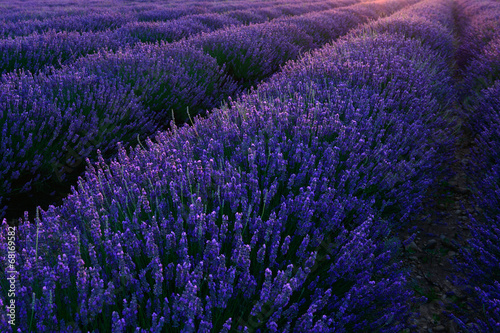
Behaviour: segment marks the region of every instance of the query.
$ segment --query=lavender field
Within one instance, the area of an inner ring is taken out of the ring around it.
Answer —
[[[249,332],[500,332],[500,2],[496,0],[95,0],[0,0],[0,332]]]

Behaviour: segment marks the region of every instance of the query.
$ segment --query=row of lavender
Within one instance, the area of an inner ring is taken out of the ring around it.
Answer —
[[[109,7],[106,11],[95,10],[84,14],[68,14],[42,20],[37,19],[17,21],[0,21],[0,36],[7,37],[27,36],[35,33],[42,34],[49,31],[58,32],[95,32],[109,30],[114,30],[132,22],[165,22],[182,18],[196,17],[200,16],[217,17],[227,16],[235,20],[249,23],[258,20],[265,20],[272,17],[278,13],[285,15],[298,15],[304,12],[305,6],[313,10],[323,10],[328,9],[328,1],[322,0],[316,0],[304,4],[296,0],[288,0],[283,2],[268,2],[246,1],[242,3],[233,3],[229,10],[219,2],[211,2],[199,3],[195,6],[189,4],[175,5],[170,4],[167,8],[142,9],[135,6],[129,9]]]
[[[500,2],[485,0],[477,1],[459,0],[460,11],[463,15],[461,22],[463,42],[459,50],[459,63],[464,67],[462,87],[462,96],[468,127],[475,137],[475,145],[468,168],[468,174],[473,184],[474,201],[477,210],[475,215],[470,214],[472,236],[468,245],[461,252],[464,260],[455,262],[460,271],[466,277],[455,280],[474,299],[472,306],[475,311],[456,319],[466,332],[500,332],[500,160]]]
[[[159,45],[143,44],[118,52],[106,52],[81,58],[73,64],[51,74],[12,73],[2,76],[0,84],[0,106],[4,111],[1,125],[2,133],[0,144],[0,196],[6,205],[12,196],[30,191],[36,184],[50,189],[51,183],[61,181],[86,157],[95,160],[97,148],[106,155],[115,152],[117,140],[127,144],[135,142],[137,135],[148,136],[157,129],[166,128],[170,118],[182,123],[202,111],[215,107],[226,97],[273,74],[288,60],[297,58],[301,52],[323,45],[326,41],[339,37],[361,23],[389,14],[415,1],[390,0],[381,2],[369,2],[338,9],[249,26],[227,28],[176,43]]]
[[[158,20],[165,21],[196,13],[220,13],[237,10],[255,9],[270,6],[292,3],[297,0],[278,0],[274,1],[246,0],[226,2],[201,0],[195,1],[154,1],[149,2],[135,1],[118,2],[111,0],[70,0],[63,3],[51,1],[20,1],[12,0],[7,3],[0,4],[2,11],[0,15],[0,20],[6,27],[10,27],[10,22],[17,22],[24,23],[33,29],[27,29],[26,33],[41,32],[52,28],[46,23],[53,23],[56,29],[60,27],[65,30],[75,27],[78,31],[87,30],[93,26],[100,27],[98,22],[87,21],[86,16],[92,18],[95,13],[103,14],[112,19],[112,13],[118,13],[142,21],[153,21]],[[62,21],[67,20],[74,23],[67,25]],[[85,22],[90,23],[90,27],[86,26]]]
[[[287,16],[299,15],[320,10],[320,11],[353,4],[360,0],[333,0],[300,5],[294,4],[266,7],[261,10],[243,11],[235,11],[222,14],[211,14],[189,15],[166,22],[140,22],[134,21],[126,23],[132,19],[124,15],[112,14],[112,19],[117,16],[122,26],[116,29],[102,29],[105,31],[93,31],[83,32],[66,30],[61,32],[54,31],[11,39],[0,39],[0,73],[6,73],[18,69],[23,69],[34,73],[49,66],[61,67],[85,55],[95,53],[101,50],[107,50],[116,51],[143,42],[173,42],[196,34],[211,32],[225,27],[261,23],[280,17]],[[99,24],[106,24],[106,15],[95,14],[88,18]],[[24,23],[14,22],[14,27],[25,27]],[[71,21],[64,21],[63,27],[67,28]]]
[[[407,327],[414,299],[406,284],[406,275],[396,260],[400,243],[391,234],[418,212],[424,193],[442,174],[439,162],[449,146],[445,112],[453,97],[447,45],[427,44],[434,37],[448,40],[451,35],[451,0],[431,0],[414,5],[401,14],[373,24],[285,66],[283,72],[236,101],[213,111],[207,118],[198,118],[194,125],[156,134],[156,140],[146,139],[147,147],[126,150],[121,148],[117,159],[108,164],[100,157],[62,206],[43,211],[33,222],[28,218],[17,228],[19,287],[16,303],[18,326],[22,331],[123,331],[158,332],[168,327],[169,331],[192,332],[359,332],[364,331],[397,332]],[[6,220],[1,234],[2,258],[6,258]],[[5,285],[1,285],[0,303],[4,309],[8,301]],[[0,320],[3,331],[11,332],[4,311]],[[443,25],[424,18],[432,12]]]

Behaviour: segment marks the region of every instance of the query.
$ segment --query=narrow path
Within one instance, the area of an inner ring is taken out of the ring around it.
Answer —
[[[429,300],[414,311],[417,313],[412,323],[416,328],[412,332],[424,333],[441,332],[447,332],[454,333],[459,332],[458,327],[449,317],[447,313],[452,312],[456,314],[469,311],[468,297],[452,284],[451,279],[456,272],[453,267],[451,260],[459,255],[460,248],[467,246],[467,242],[470,237],[469,222],[469,213],[473,213],[471,185],[465,171],[474,141],[473,135],[463,124],[463,108],[458,102],[454,107],[457,124],[453,130],[457,142],[453,148],[455,160],[448,166],[453,176],[449,181],[442,181],[438,187],[430,190],[424,203],[424,214],[415,218],[412,224],[413,232],[417,234],[416,239],[405,247],[403,253],[403,262],[405,266],[411,269],[411,276],[410,283],[417,295],[424,296]],[[459,14],[455,11],[455,37],[458,45],[462,34],[461,27],[458,21]],[[454,78],[457,85],[461,80],[460,71],[457,66],[454,70]],[[408,231],[402,231],[399,235],[403,241],[407,239],[413,234]]]
[[[465,174],[465,163],[469,157],[472,140],[471,135],[458,126],[458,138],[455,150],[455,162],[449,167],[456,175],[447,183],[443,182],[442,186],[432,190],[424,204],[425,213],[414,220],[416,239],[404,248],[403,261],[404,265],[412,270],[410,284],[417,294],[424,296],[429,300],[415,311],[421,314],[415,318],[413,323],[417,326],[416,332],[458,332],[456,324],[447,316],[445,312],[457,312],[457,306],[467,311],[467,297],[453,286],[449,279],[455,272],[450,261],[453,257],[457,256],[460,248],[465,245],[470,235],[468,228],[468,213],[473,211],[471,204],[471,195],[467,178]],[[400,235],[401,239],[406,240],[411,234],[404,230]]]

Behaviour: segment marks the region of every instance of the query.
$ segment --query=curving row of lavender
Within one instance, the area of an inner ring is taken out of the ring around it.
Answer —
[[[10,0],[8,4],[1,3],[2,11],[0,15],[1,26],[6,26],[0,30],[7,31],[7,35],[18,36],[17,32],[24,31],[11,25],[16,22],[26,25],[26,32],[31,33],[36,31],[41,32],[53,29],[70,29],[75,28],[79,31],[88,28],[84,22],[89,22],[86,17],[92,18],[94,14],[111,15],[118,13],[128,16],[132,15],[135,20],[153,21],[158,20],[165,21],[196,13],[221,13],[236,10],[254,9],[283,4],[301,3],[297,0],[257,1],[248,0],[225,2],[201,0],[197,1],[156,1],[152,2],[132,1],[122,2],[99,0],[70,0],[66,4],[36,1],[22,1]],[[66,19],[74,24],[66,24]],[[49,23],[54,24],[52,28]],[[323,0],[313,0],[312,2]],[[82,19],[82,23],[77,22]]]
[[[459,62],[461,66],[463,79],[461,90],[463,99],[466,104],[473,103],[476,98],[482,95],[482,90],[492,86],[495,80],[500,77],[500,68],[498,54],[500,42],[500,2],[488,0],[474,1],[459,0],[459,5],[463,16],[460,23],[462,29],[461,44],[458,50]],[[470,121],[474,122],[474,117],[471,117]]]
[[[380,33],[387,32],[392,34],[397,33],[401,33],[408,37],[419,39],[434,51],[439,52],[441,56],[446,58],[447,62],[452,65],[453,60],[455,53],[454,39],[452,31],[455,27],[454,16],[453,11],[448,10],[455,5],[450,1],[437,1],[430,3],[426,1],[396,13],[387,18],[382,18],[364,26],[360,31],[352,32],[356,35],[362,35],[363,32],[375,31]]]
[[[120,150],[117,159],[109,163],[100,157],[61,207],[52,206],[34,220],[28,218],[17,228],[19,285],[16,307],[21,331],[135,331],[224,332],[397,332],[407,327],[413,304],[418,303],[406,285],[406,274],[396,260],[400,243],[391,234],[417,212],[424,192],[440,175],[441,154],[448,146],[446,109],[454,97],[446,48],[427,44],[429,30],[415,31],[415,22],[429,10],[443,19],[443,38],[452,33],[446,20],[452,9],[448,0],[433,0],[417,4],[405,11],[408,32],[396,16],[397,33],[380,32],[391,27],[389,17],[382,26],[372,26],[285,65],[283,71],[247,94],[195,122],[192,127],[174,128],[146,141],[146,147]],[[12,332],[4,312],[0,314],[0,328],[6,332]],[[1,232],[1,258],[7,258],[6,232]],[[6,288],[1,284],[0,304],[7,305]]]
[[[500,5],[497,1],[477,0],[478,1],[462,0],[456,0],[458,18],[457,27],[458,32],[461,36],[461,44],[458,49],[457,55],[458,64],[460,68],[465,68],[469,61],[480,53],[482,49],[491,39],[495,35],[498,28],[498,13]]]
[[[59,6],[50,1],[9,0],[8,2],[4,1],[0,5],[1,10],[0,15],[1,22],[18,21],[39,20],[52,19],[58,17],[64,17],[70,15],[83,15],[98,12],[109,11],[109,8],[114,6],[118,11],[128,6],[116,6],[116,2],[112,0],[70,0],[65,3],[60,3]],[[143,6],[134,3],[138,8]]]
[[[3,38],[23,36],[39,33],[45,33],[49,31],[54,31],[58,32],[67,31],[76,31],[80,32],[97,31],[103,31],[109,29],[115,29],[125,24],[133,18],[130,14],[110,12],[89,13],[84,15],[68,15],[56,17],[51,19],[41,20],[7,21],[0,21],[0,36]]]
[[[114,132],[115,138],[125,144],[135,142],[127,132],[148,136],[152,133],[151,124],[155,124],[156,128],[166,128],[171,119],[181,122],[218,105],[225,97],[233,95],[243,87],[254,84],[276,72],[286,61],[297,58],[300,53],[324,43],[327,37],[318,39],[300,28],[302,21],[295,23],[283,20],[279,22],[223,29],[178,43],[157,45],[143,44],[118,52],[105,52],[85,57],[51,75],[40,74],[35,76],[22,72],[3,76],[0,82],[0,106],[5,110],[2,125],[0,173],[0,203],[5,206],[12,196],[30,191],[34,183],[47,188],[54,182],[60,181],[80,163],[74,159],[89,157],[95,161],[97,149],[113,151],[115,141],[95,140],[109,134],[103,132]],[[315,15],[308,15],[310,26],[320,26],[342,21],[340,26],[334,25],[327,36],[332,39],[346,33],[352,28],[373,18],[391,13],[407,5],[405,1],[392,0],[380,2],[369,2],[331,11],[329,20],[324,17],[322,21]],[[88,90],[80,89],[79,78],[93,82]],[[46,87],[64,85],[63,90]],[[34,119],[48,119],[40,125]],[[109,88],[116,92],[112,95],[106,95]],[[39,126],[39,130],[34,134],[33,129]],[[118,107],[109,109],[113,103]],[[26,85],[23,80],[33,82]],[[137,111],[127,111],[129,107]]]
[[[471,305],[474,311],[464,316],[455,317],[465,332],[500,332],[500,250],[499,246],[500,234],[500,63],[500,3],[492,1],[479,1],[461,0],[460,4],[468,20],[464,20],[464,44],[460,49],[469,51],[461,53],[463,64],[468,65],[463,69],[462,95],[468,118],[468,126],[475,138],[475,145],[467,171],[472,182],[477,218],[469,214],[471,234],[468,246],[460,250],[464,260],[454,262],[458,269],[466,277],[455,280],[474,300]]]
[[[247,24],[257,21],[262,22],[278,13],[285,15],[298,15],[305,12],[306,6],[311,10],[327,10],[331,1],[319,0],[308,2],[307,6],[298,1],[288,0],[284,2],[275,1],[271,2],[255,2],[247,1],[240,3],[233,3],[230,10],[219,2],[206,2],[195,5],[187,3],[174,5],[170,4],[166,7],[145,8],[141,10],[136,6],[129,8],[109,8],[103,12],[99,11],[82,14],[66,14],[41,20],[37,19],[25,20],[2,20],[2,14],[0,14],[0,34],[3,38],[25,36],[37,33],[42,34],[50,31],[57,32],[94,32],[117,29],[129,23],[162,21],[163,22],[184,18],[203,16],[219,16],[232,18],[238,22],[242,21]]]
[[[245,15],[240,11],[230,12],[222,14],[213,14],[191,15],[165,22],[141,22],[135,21],[128,23],[117,29],[101,31],[97,30],[85,32],[71,31],[54,31],[11,39],[0,39],[0,74],[20,69],[36,72],[51,66],[58,68],[70,63],[83,56],[105,50],[116,51],[143,42],[173,42],[196,34],[211,32],[229,26],[238,26],[253,23],[261,23],[275,18],[292,14],[299,15],[318,10],[318,6],[314,3],[300,6],[300,11],[294,10],[298,5],[283,5],[269,8],[269,16],[252,10],[252,17]],[[353,4],[360,0],[335,0],[327,2],[323,2],[319,8],[324,10]],[[124,16],[121,21],[129,20]],[[98,23],[105,23],[104,19]]]

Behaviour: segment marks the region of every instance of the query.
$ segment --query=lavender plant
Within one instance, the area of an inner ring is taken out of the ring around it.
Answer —
[[[223,28],[231,26],[240,25],[241,23],[237,20],[232,18],[225,14],[211,13],[210,14],[206,14],[194,15],[190,16],[190,18],[201,23],[206,26],[213,31]]]
[[[455,54],[455,49],[453,33],[453,27],[454,19],[452,9],[452,1],[448,0],[441,1],[423,1],[400,11],[389,17],[380,19],[372,22],[350,33],[353,35],[362,35],[367,32],[372,33],[376,32],[378,33],[389,32],[393,34],[400,34],[420,40],[426,45],[439,52],[448,59],[451,65]]]
[[[149,11],[144,11],[138,14],[137,17],[138,21],[166,21],[175,19],[192,14],[202,14],[206,13],[206,9],[199,5],[193,6],[176,6],[169,8],[160,9],[156,9]]]
[[[105,12],[98,12],[96,13],[90,13],[83,15],[66,15],[43,20],[34,19],[30,20],[26,20],[21,23],[17,21],[6,21],[0,22],[0,34],[3,38],[10,37],[14,37],[30,35],[35,33],[42,34],[50,31],[59,32],[68,32],[72,31],[83,32],[94,32],[117,29],[128,22],[133,20],[133,16],[127,13]]]
[[[366,22],[360,17],[344,11],[341,9],[334,9],[325,11],[312,13],[295,17],[278,19],[278,22],[282,22],[288,24],[293,24],[297,26],[313,39],[313,48],[318,48],[346,33],[346,32],[362,23]]]
[[[226,97],[234,93],[237,89],[236,85],[224,72],[224,67],[219,67],[214,59],[193,47],[177,43],[157,45],[141,44],[136,47],[114,53],[106,52],[80,59],[65,70],[71,72],[84,68],[104,79],[116,80],[129,88],[150,111],[155,114],[159,126],[168,126],[168,120],[174,119],[179,122],[186,122],[189,118],[188,111],[192,117],[216,106]]]
[[[429,67],[422,67],[421,73],[414,72],[410,74],[404,70],[402,63],[406,57],[424,59],[428,56],[429,49],[414,46],[405,50],[408,44],[400,44],[380,38],[376,40],[379,46],[371,45],[375,51],[379,47],[386,47],[380,54],[372,52],[360,53],[371,47],[367,46],[352,49],[350,44],[334,54],[339,59],[333,63],[330,50],[318,52],[304,58],[299,65],[287,65],[274,78],[279,84],[272,82],[262,85],[259,91],[275,98],[296,94],[306,94],[313,88],[316,100],[326,103],[335,103],[335,100],[343,100],[348,96],[353,96],[353,102],[343,104],[347,111],[338,112],[340,119],[347,121],[355,121],[374,140],[385,140],[378,135],[400,135],[400,149],[386,148],[384,156],[390,151],[401,156],[396,160],[410,162],[416,169],[405,167],[392,169],[390,179],[386,178],[387,172],[373,170],[373,174],[381,177],[376,183],[387,181],[385,189],[381,186],[367,187],[365,191],[359,189],[357,194],[367,193],[370,197],[387,195],[376,200],[380,209],[386,209],[388,214],[404,212],[404,216],[392,217],[402,222],[413,215],[412,209],[422,209],[419,205],[429,184],[446,175],[444,170],[439,171],[440,160],[445,162],[451,158],[449,150],[452,141],[446,140],[448,123],[446,108],[437,106],[442,102],[450,104],[454,97],[447,64],[441,59],[427,63]],[[436,84],[432,91],[432,99],[425,95],[420,102],[420,111],[405,108],[409,103],[406,98],[414,99],[421,87]],[[426,133],[424,137],[412,142],[414,136],[404,131],[414,131],[404,127],[408,125],[425,127]],[[406,201],[404,210],[399,207],[390,198],[392,193],[396,196],[416,199],[412,206]],[[401,176],[411,181],[405,185],[396,181],[399,171]],[[416,176],[424,174],[430,176],[419,185]],[[391,119],[397,112],[404,122],[394,123]],[[432,68],[439,68],[439,74],[428,76]],[[406,97],[393,95],[391,93],[401,94],[403,91]],[[392,73],[389,77],[377,71]],[[367,44],[374,42],[369,38]],[[410,192],[403,194],[400,190]],[[364,88],[369,85],[370,89]]]
[[[459,13],[457,25],[461,39],[461,43],[457,51],[457,59],[459,68],[464,69],[482,50],[493,38],[499,34],[499,30],[498,22],[500,18],[500,5],[497,1],[485,0],[477,1],[461,0],[457,2],[458,6],[457,11]],[[463,77],[467,76],[466,72]]]
[[[101,32],[97,33],[91,32],[86,33],[72,32],[55,32],[51,31],[40,35],[36,34],[25,37],[21,37],[14,39],[0,39],[0,73],[4,73],[11,72],[17,69],[23,69],[35,73],[49,66],[56,67],[60,67],[79,58],[84,55],[94,53],[102,49],[108,48],[112,50],[118,50],[119,48],[138,41],[130,36],[118,35],[112,32]]]
[[[465,70],[467,74],[462,85],[462,94],[468,97],[467,103],[473,103],[472,99],[481,97],[484,93],[483,89],[486,89],[493,86],[496,80],[500,79],[500,32],[496,38],[493,38],[482,50],[480,54],[475,58]],[[480,116],[480,112],[473,112],[479,116]],[[500,23],[499,26],[499,32],[500,30]]]
[[[192,19],[189,17],[185,17],[180,19],[164,22],[134,22],[126,25],[120,29],[118,33],[126,35],[129,35],[139,41],[144,42],[154,43],[158,41],[170,42],[179,40],[199,33],[213,31],[209,27],[197,20]]]
[[[225,65],[229,74],[239,82],[243,84],[248,83],[253,84],[272,74],[278,70],[280,65],[290,59],[297,58],[302,47],[306,50],[312,48],[312,42],[310,37],[294,25],[270,24],[255,25],[241,28],[238,27],[215,31],[215,32],[190,39],[189,44],[201,49],[216,59],[220,65]]]
[[[97,148],[108,156],[116,147],[117,140],[133,143],[136,139],[135,133],[151,134],[155,127],[148,111],[142,107],[136,98],[115,80],[105,80],[81,72],[76,75],[31,76],[28,72],[15,75],[4,76],[0,89],[0,108],[2,116],[0,120],[2,134],[0,148],[1,163],[0,184],[3,209],[11,197],[34,190],[52,192],[50,189],[53,184],[64,180],[66,173],[63,167],[66,162],[64,158],[68,151],[74,152],[70,164],[74,163],[79,156],[95,158]]]
[[[265,22],[268,18],[265,14],[265,13],[259,11],[259,9],[240,9],[242,10],[237,10],[227,13],[228,16],[234,19],[235,19],[245,25]],[[286,14],[282,11],[282,14]],[[299,14],[296,15],[300,15],[300,12]]]

